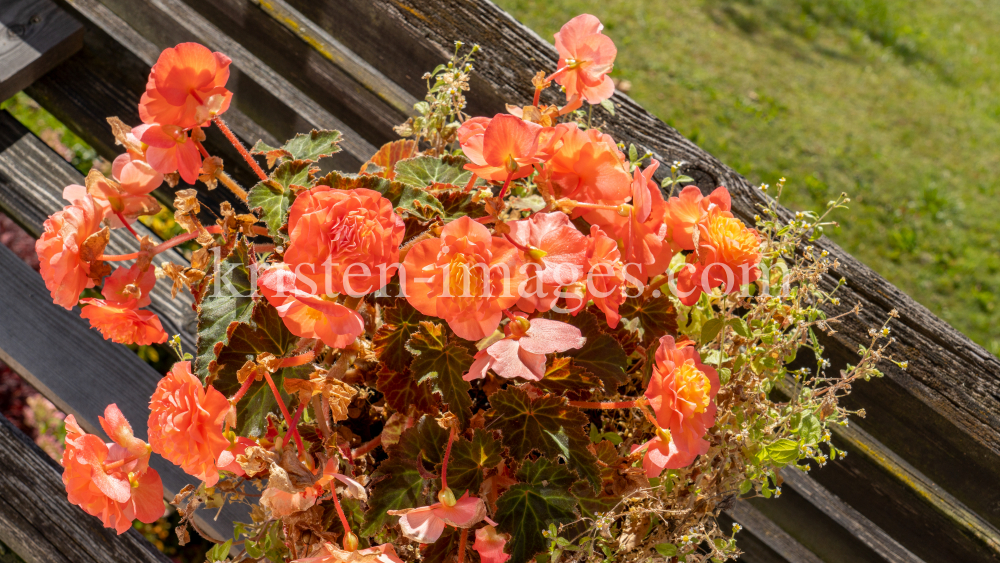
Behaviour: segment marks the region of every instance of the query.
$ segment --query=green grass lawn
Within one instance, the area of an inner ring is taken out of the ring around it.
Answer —
[[[1000,355],[1000,130],[1000,1],[807,0],[605,0],[493,0],[550,41],[563,22],[584,11],[599,16],[620,50],[612,77],[631,82],[630,97],[753,181],[773,183],[783,175],[790,180],[783,203],[794,208],[819,208],[843,190],[852,196],[852,209],[837,216],[843,225],[830,235],[855,256],[995,354]]]

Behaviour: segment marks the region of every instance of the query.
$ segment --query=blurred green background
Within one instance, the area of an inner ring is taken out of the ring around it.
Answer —
[[[852,196],[851,210],[836,215],[842,226],[829,235],[855,256],[996,355],[1000,355],[1000,30],[1000,2],[993,0],[924,1],[884,0],[605,0],[493,0],[550,42],[555,31],[576,14],[593,13],[619,48],[613,78],[630,83],[629,96],[755,183],[789,179],[783,202],[794,209],[819,208],[842,191]]]

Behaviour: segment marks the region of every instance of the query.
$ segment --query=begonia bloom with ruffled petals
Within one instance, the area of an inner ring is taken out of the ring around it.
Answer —
[[[164,514],[162,482],[157,472],[148,467],[149,446],[133,436],[130,428],[115,404],[107,406],[104,417],[100,418],[102,426],[114,441],[106,444],[99,437],[85,433],[71,414],[65,420],[67,435],[62,461],[64,469],[62,476],[70,502],[79,506],[86,512],[101,519],[105,526],[115,529],[119,535],[131,529],[134,518],[146,523],[153,523]]]
[[[85,247],[88,238],[102,230],[103,209],[89,196],[83,196],[68,206],[50,216],[43,224],[44,231],[35,246],[40,263],[40,269],[47,288],[51,293],[54,303],[70,310],[78,303],[80,293],[85,289],[94,286],[94,282],[90,279],[90,264],[81,258],[81,252]]]
[[[306,283],[283,264],[273,266],[258,276],[258,285],[262,293],[277,310],[287,328],[295,335],[305,338],[320,338],[326,345],[336,348],[343,348],[354,342],[358,336],[364,332],[364,321],[358,312],[333,301],[310,293]]]
[[[565,88],[567,104],[562,113],[576,109],[585,101],[591,104],[597,104],[610,98],[614,93],[614,82],[607,74],[611,72],[617,53],[617,49],[613,41],[601,32],[604,28],[598,18],[589,14],[582,14],[570,20],[554,35],[556,48],[559,54],[558,69],[553,79]]]
[[[519,271],[520,263],[516,247],[503,238],[492,236],[486,227],[468,217],[460,217],[443,227],[440,238],[419,241],[407,253],[403,263],[405,270],[405,295],[409,303],[423,314],[444,319],[457,336],[467,340],[478,340],[493,332],[500,324],[503,310],[515,304],[518,299],[517,289],[525,277]]]
[[[694,250],[696,246],[695,241],[695,232],[710,210],[717,209],[730,216],[731,200],[728,190],[724,187],[719,187],[708,196],[703,196],[698,186],[685,186],[678,196],[670,198],[666,203],[665,214],[665,221],[668,226],[669,234],[674,244],[681,250]]]
[[[699,232],[697,253],[688,256],[688,263],[677,275],[677,290],[679,299],[686,305],[695,304],[702,293],[724,285],[726,294],[737,292],[741,285],[752,283],[760,277],[760,249],[761,239],[756,230],[747,228],[742,221],[719,209],[712,209],[705,220],[699,223]]]
[[[204,482],[206,486],[214,486],[219,480],[217,458],[230,446],[230,442],[223,436],[222,427],[224,420],[230,409],[229,402],[223,394],[210,385],[206,387],[192,374],[190,362],[184,361],[175,364],[167,375],[160,380],[150,400],[149,441],[154,451],[186,472]]]
[[[134,222],[138,217],[158,213],[161,207],[158,201],[148,194],[162,183],[163,177],[144,161],[129,162],[121,171],[121,181],[116,181],[106,178],[98,170],[91,170],[87,177],[87,186],[73,185],[67,186],[63,192],[63,198],[72,202],[89,194],[104,210],[104,217],[112,228],[121,228],[125,226],[119,216],[123,217],[130,223]]]
[[[146,345],[165,342],[168,337],[157,314],[138,308],[150,305],[149,293],[155,284],[154,270],[148,267],[145,271],[140,270],[138,264],[128,268],[119,267],[105,281],[102,291],[103,299],[87,298],[79,301],[85,305],[81,310],[81,317],[89,320],[92,326],[100,331],[105,338],[116,343]]]
[[[322,295],[342,294],[361,295],[380,289],[393,275],[405,229],[403,221],[394,211],[392,203],[376,191],[362,188],[350,190],[333,189],[328,186],[319,186],[298,195],[290,208],[288,224],[289,244],[283,259],[300,278],[304,277],[313,281],[316,287],[313,292]]]
[[[476,530],[473,548],[480,556],[481,563],[505,563],[511,556],[505,553],[504,550],[507,540],[504,536],[499,534],[491,524]]]
[[[665,469],[675,469],[689,466],[700,454],[696,451],[681,450],[668,434],[664,433],[661,437],[659,433],[653,439],[641,445],[633,445],[631,449],[632,454],[638,451],[645,450],[643,458],[643,468],[647,478],[659,477]]]
[[[549,310],[559,297],[558,288],[578,282],[585,272],[587,237],[578,230],[563,212],[534,213],[527,219],[506,223],[510,229],[509,239],[521,247],[522,270],[526,271],[528,277],[517,291],[520,297],[517,304],[520,309],[529,313]]]
[[[194,184],[199,176],[202,164],[202,158],[194,138],[177,125],[146,124],[134,128],[133,132],[139,140],[147,145],[145,156],[148,163],[155,171],[164,174],[177,172],[183,180],[189,184]],[[201,130],[195,129],[195,136],[199,134]]]
[[[706,453],[710,444],[704,438],[705,433],[714,424],[717,407],[714,400],[720,388],[718,373],[715,369],[703,363],[697,350],[687,341],[678,346],[672,336],[666,335],[661,338],[656,353],[650,381],[645,394],[660,426],[670,432],[671,444],[669,448],[661,447],[659,452],[674,452],[664,467],[675,469],[689,465],[696,456]]]
[[[506,336],[477,353],[468,373],[462,377],[467,381],[484,378],[488,369],[492,369],[499,376],[510,379],[519,377],[531,381],[538,381],[544,378],[547,354],[581,348],[585,344],[586,340],[578,328],[563,322],[539,318],[528,320],[524,315],[516,315],[504,328]]]
[[[367,548],[354,551],[345,551],[330,543],[323,543],[317,554],[306,558],[296,559],[291,563],[405,563],[397,554],[392,544],[382,544]]]
[[[632,178],[628,171],[627,161],[611,137],[595,129],[582,130],[574,123],[564,123],[556,126],[547,146],[539,151],[550,156],[536,181],[542,189],[550,191],[554,197],[590,203],[621,205],[630,195]],[[572,212],[574,218],[582,216],[592,224],[611,224],[617,215],[616,210],[600,210],[579,208]]]
[[[230,72],[231,59],[221,53],[214,52],[197,43],[182,43],[174,47],[163,50],[151,70],[146,88],[139,105],[139,115],[143,122],[176,126],[185,129],[198,125],[227,110],[233,94],[225,88]]]
[[[461,127],[457,136],[463,151],[471,162],[465,165],[466,169],[489,181],[502,182],[508,179],[518,179],[530,175],[533,170],[533,165],[541,162],[537,155],[538,149],[538,137],[541,127],[511,115],[498,114],[493,118],[474,118]]]
[[[571,287],[568,311],[575,315],[585,308],[588,302],[592,301],[604,314],[609,327],[615,329],[620,319],[619,308],[625,299],[626,272],[617,243],[603,232],[597,225],[592,225],[588,243],[586,265],[587,279]]]
[[[390,510],[387,514],[400,516],[399,523],[403,536],[420,543],[433,543],[441,536],[446,525],[458,528],[467,529],[482,521],[486,516],[486,507],[482,499],[470,496],[467,491],[452,507],[439,503],[412,509],[398,510]]]
[[[100,331],[105,339],[116,343],[128,345],[132,344],[141,345],[147,345],[166,342],[168,337],[158,316],[151,311],[115,304],[102,299],[88,298],[80,301],[87,306],[81,308],[81,317],[87,319],[93,327]]]

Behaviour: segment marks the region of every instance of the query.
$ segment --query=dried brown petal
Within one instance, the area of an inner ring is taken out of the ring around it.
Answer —
[[[222,159],[216,156],[211,156],[213,157],[203,160],[201,173],[198,178],[201,181],[206,184],[209,190],[214,190],[218,184],[218,173],[222,172],[223,168],[223,163]]]
[[[116,140],[116,144],[124,146],[127,150],[141,154],[144,152],[140,143],[134,141],[129,139],[128,134],[131,132],[132,128],[121,121],[117,116],[107,118],[107,121],[111,127],[114,136]]]

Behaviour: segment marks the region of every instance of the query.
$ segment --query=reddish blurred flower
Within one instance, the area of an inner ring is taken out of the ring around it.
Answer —
[[[40,262],[41,274],[56,304],[69,310],[77,304],[80,293],[86,288],[93,287],[94,283],[90,278],[90,261],[103,253],[104,244],[100,244],[100,233],[103,210],[91,196],[84,196],[48,218],[43,224],[44,231],[35,246]]]
[[[170,125],[185,129],[202,124],[227,110],[233,94],[224,87],[229,77],[231,59],[220,53],[211,51],[198,43],[182,43],[173,48],[164,49],[151,70],[145,92],[140,100],[139,115],[144,123],[157,123],[165,126]]]

